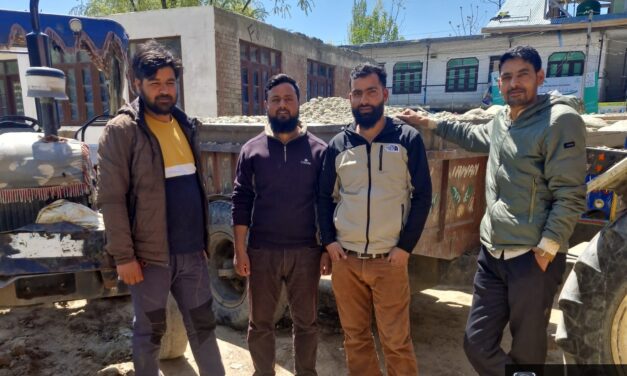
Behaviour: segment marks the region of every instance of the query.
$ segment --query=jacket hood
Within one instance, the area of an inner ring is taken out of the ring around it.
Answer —
[[[142,120],[142,121],[137,123],[142,125],[143,121],[145,107],[143,101],[142,102],[138,96],[137,98],[130,103],[125,104],[117,111],[117,115],[124,114],[131,116],[135,121]],[[189,118],[181,109],[176,106],[172,108],[172,115],[179,123],[179,125],[184,126],[189,123],[189,126],[196,125],[196,119]]]
[[[542,95],[538,95],[537,100],[534,104],[524,110],[520,116],[521,119],[530,117],[534,114],[545,109],[545,108],[553,106],[559,104],[565,105],[571,107],[579,113],[581,113],[582,103],[580,99],[574,96],[570,95],[540,94]]]
[[[135,100],[129,103],[125,103],[117,112],[118,115],[123,114],[130,115],[133,119],[137,119],[140,109],[139,98],[136,98]]]

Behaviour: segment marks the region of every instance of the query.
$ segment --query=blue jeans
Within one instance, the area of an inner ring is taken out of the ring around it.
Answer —
[[[159,376],[159,362],[158,357],[161,339],[166,329],[166,306],[168,296],[171,290],[182,315],[190,345],[201,375],[225,375],[215,334],[215,319],[212,309],[212,298],[206,261],[204,252],[170,255],[170,266],[148,264],[142,265],[144,281],[130,287],[134,311],[133,334],[132,346],[134,367],[137,376]]]

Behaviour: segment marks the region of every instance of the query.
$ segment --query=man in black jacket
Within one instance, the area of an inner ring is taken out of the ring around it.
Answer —
[[[333,288],[345,337],[344,343],[350,375],[381,375],[371,331],[373,305],[388,375],[417,375],[417,366],[410,334],[409,309],[410,296],[407,266],[409,258],[423,230],[431,204],[431,184],[425,149],[419,133],[411,126],[394,124],[392,120],[384,116],[384,104],[388,97],[385,72],[379,67],[367,64],[355,68],[351,73],[351,91],[349,95],[355,122],[331,140],[324,161],[320,182],[318,209],[322,241],[333,262]]]
[[[328,255],[323,253],[316,236],[315,204],[319,173],[327,144],[308,132],[305,125],[299,122],[299,88],[292,78],[282,73],[270,78],[265,89],[268,123],[264,132],[247,142],[242,148],[238,162],[232,201],[235,249],[234,262],[238,274],[248,277],[250,315],[248,342],[256,376],[274,375],[275,350],[274,323],[273,319],[283,283],[286,287],[293,324],[296,375],[317,375],[315,367],[317,347],[317,306],[319,275],[331,272]],[[250,228],[250,235],[246,246],[246,237]]]

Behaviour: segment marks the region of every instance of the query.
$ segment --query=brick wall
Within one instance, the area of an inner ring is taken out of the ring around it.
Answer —
[[[215,30],[217,69],[217,88],[218,115],[241,115],[241,88],[239,42],[241,40],[281,52],[281,70],[295,79],[298,83],[301,90],[301,103],[305,102],[307,95],[307,60],[311,59],[335,67],[334,92],[336,96],[347,97],[348,91],[348,82],[350,70],[359,63],[375,60],[367,58],[356,52],[328,45],[319,40],[297,33],[291,33],[246,17],[228,12],[221,9],[215,9]]]
[[[340,66],[335,67],[334,88],[334,96],[339,97],[348,98],[348,94],[350,90],[350,82],[349,84],[350,77],[350,73],[353,68],[344,67]]]
[[[224,116],[241,115],[242,112],[240,66],[239,53],[239,40],[235,34],[216,30],[215,35],[216,46],[217,98],[218,116]]]

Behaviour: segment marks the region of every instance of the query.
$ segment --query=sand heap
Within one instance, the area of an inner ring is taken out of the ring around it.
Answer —
[[[352,123],[353,119],[349,101],[345,98],[338,97],[314,98],[300,106],[300,120],[311,125],[325,124],[332,125],[340,125]],[[462,114],[453,113],[445,111],[432,113],[428,115],[438,120],[451,120],[471,122],[476,124],[485,123],[492,119],[504,107],[499,105],[494,105],[486,109],[478,108],[472,109]],[[256,116],[227,116],[202,119],[204,124],[262,124],[266,122],[266,115],[258,115]],[[609,130],[609,124],[597,115],[582,115],[588,131]],[[385,114],[393,118],[407,107],[395,106],[385,106]],[[412,109],[423,110],[419,107],[413,106]],[[621,128],[625,125],[621,124]]]

